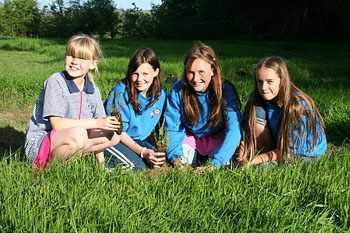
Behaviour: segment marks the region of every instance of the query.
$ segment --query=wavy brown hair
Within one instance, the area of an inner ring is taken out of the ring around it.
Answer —
[[[280,134],[277,143],[277,148],[280,152],[278,155],[278,161],[285,159],[285,155],[290,159],[291,151],[290,142],[293,146],[293,151],[296,151],[295,137],[294,134],[290,135],[290,131],[296,129],[298,133],[297,136],[299,140],[298,145],[302,148],[304,144],[302,128],[303,124],[302,117],[306,115],[306,125],[304,125],[304,129],[306,129],[306,139],[311,134],[313,139],[310,154],[314,151],[317,143],[317,139],[322,136],[325,128],[323,120],[312,98],[295,86],[291,80],[289,72],[286,63],[281,57],[271,56],[263,59],[255,66],[254,75],[254,90],[251,99],[245,108],[245,117],[244,138],[245,144],[243,161],[252,160],[257,152],[257,141],[255,123],[256,125],[256,105],[265,102],[259,93],[257,85],[257,73],[260,68],[268,68],[274,70],[277,76],[281,79],[279,92],[275,99],[277,106],[283,109],[283,114],[281,122]],[[320,123],[320,132],[317,132],[317,124]]]
[[[214,75],[211,79],[208,87],[209,95],[209,100],[210,122],[207,126],[208,128],[213,127],[217,127],[224,120],[225,116],[226,109],[225,104],[225,98],[223,90],[224,83],[227,82],[231,85],[237,94],[236,90],[233,84],[226,80],[222,75],[220,66],[218,62],[217,57],[213,49],[209,46],[199,41],[196,41],[193,46],[187,53],[185,57],[184,64],[184,70],[182,82],[183,83],[182,94],[182,98],[184,109],[186,116],[186,121],[188,125],[192,126],[196,126],[199,124],[200,108],[196,92],[189,83],[187,77],[186,78],[188,72],[191,68],[193,62],[197,59],[201,59],[209,63],[213,71]]]
[[[149,48],[139,48],[132,56],[129,61],[128,68],[125,80],[126,82],[126,87],[129,100],[134,110],[137,114],[141,115],[140,104],[138,101],[138,91],[132,81],[132,75],[137,69],[141,64],[146,63],[150,64],[154,70],[159,69],[158,75],[154,79],[152,84],[149,89],[147,93],[147,97],[153,97],[151,102],[147,105],[146,109],[152,106],[156,103],[160,96],[162,88],[161,74],[161,70],[159,60],[157,56],[153,50]]]

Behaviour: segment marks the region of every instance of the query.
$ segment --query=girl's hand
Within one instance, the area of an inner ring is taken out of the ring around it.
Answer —
[[[143,152],[143,157],[151,163],[153,167],[158,168],[160,168],[164,164],[166,160],[165,153],[163,152],[154,152],[153,150],[145,148]]]
[[[120,127],[120,123],[116,118],[115,116],[109,116],[105,118],[96,119],[100,122],[98,122],[99,126],[98,128],[102,129],[107,130],[117,131]]]
[[[184,167],[184,165],[181,159],[182,158],[176,158],[175,160],[174,158],[173,165],[174,167],[178,167],[179,169],[183,169]]]

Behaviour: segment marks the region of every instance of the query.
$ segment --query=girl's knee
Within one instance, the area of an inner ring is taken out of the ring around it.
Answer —
[[[69,142],[73,147],[81,149],[82,148],[84,148],[87,143],[88,139],[88,134],[86,129],[78,127],[76,127],[71,130],[67,136],[67,138]]]

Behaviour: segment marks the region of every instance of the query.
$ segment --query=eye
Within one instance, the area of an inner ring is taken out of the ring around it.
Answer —
[[[268,80],[268,84],[271,84],[275,82],[272,80]]]
[[[205,73],[205,71],[199,71],[200,76],[201,75],[204,75]]]

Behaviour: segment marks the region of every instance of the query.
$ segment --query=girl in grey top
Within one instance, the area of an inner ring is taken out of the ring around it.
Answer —
[[[65,160],[70,157],[79,156],[88,151],[94,152],[99,163],[104,161],[103,150],[118,143],[120,139],[118,135],[114,132],[119,128],[119,123],[114,116],[106,117],[99,89],[94,83],[92,75],[89,72],[90,69],[97,69],[98,59],[101,55],[101,51],[97,42],[87,35],[80,34],[72,37],[69,41],[66,48],[65,67],[65,71],[54,74],[44,82],[44,86],[36,103],[26,132],[25,149],[25,153],[30,160],[34,161],[33,165],[36,169],[40,168],[43,169],[52,158],[60,158]]]

